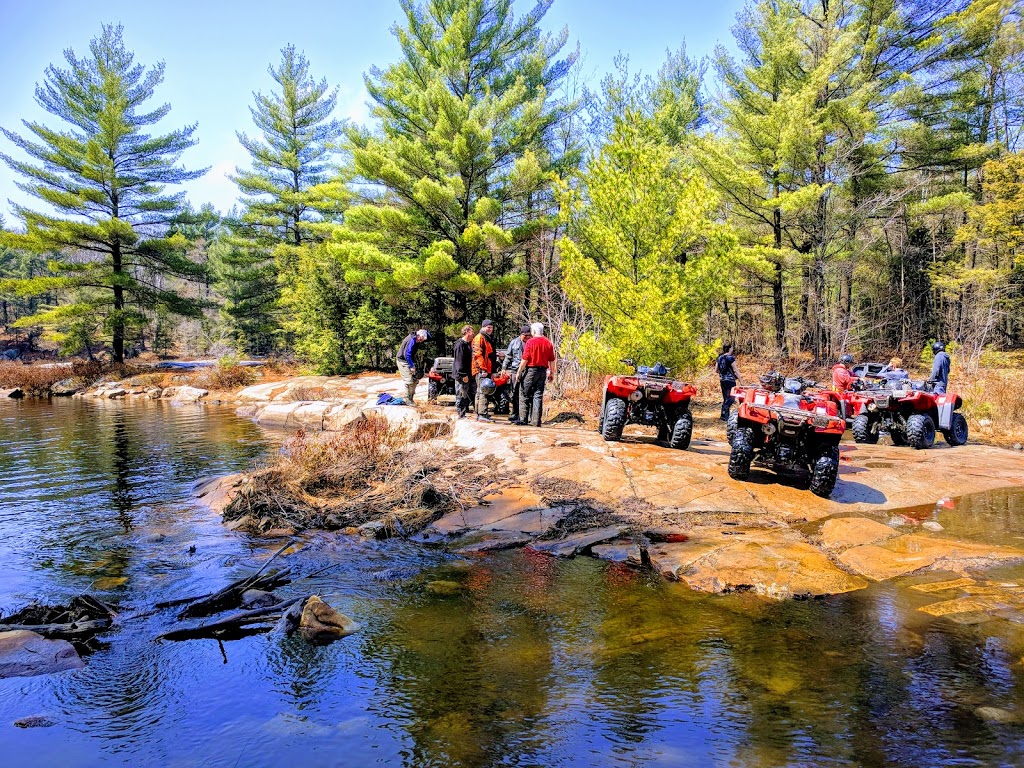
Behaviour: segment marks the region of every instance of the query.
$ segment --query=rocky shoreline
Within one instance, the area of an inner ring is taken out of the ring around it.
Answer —
[[[931,518],[936,507],[968,494],[1024,485],[1024,457],[1012,451],[979,445],[918,451],[886,445],[842,444],[840,480],[831,499],[822,499],[756,470],[750,483],[737,483],[726,476],[728,448],[723,435],[698,433],[689,451],[672,451],[639,432],[620,443],[607,443],[594,431],[581,428],[576,419],[565,419],[538,429],[454,419],[449,408],[374,405],[378,394],[397,388],[393,377],[365,375],[357,377],[306,377],[248,388],[237,394],[238,413],[266,426],[332,432],[372,413],[407,431],[408,439],[463,449],[467,459],[516,479],[465,509],[442,517],[411,537],[413,541],[467,556],[519,546],[556,557],[591,556],[630,567],[647,568],[696,590],[714,593],[748,591],[776,599],[812,597],[863,589],[873,582],[912,576],[928,580],[920,591],[929,591],[938,602],[922,609],[954,617],[996,611],[1024,616],[1024,589],[1019,584],[986,581],[985,568],[1024,560],[1024,548],[958,539],[945,534]],[[196,495],[215,511],[223,510],[246,477],[237,475],[199,484]],[[358,534],[380,536],[380,526],[364,525]]]

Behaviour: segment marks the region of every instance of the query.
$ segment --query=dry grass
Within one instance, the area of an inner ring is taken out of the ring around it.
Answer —
[[[20,387],[27,396],[46,396],[56,384],[66,381],[77,387],[88,386],[102,379],[121,379],[140,374],[145,369],[125,364],[111,365],[98,362],[76,361],[65,364],[47,365],[33,365],[15,362],[0,362],[0,387],[7,388]]]
[[[257,534],[276,528],[307,529],[340,529],[380,520],[388,534],[410,535],[445,514],[475,504],[503,480],[482,464],[464,461],[465,452],[458,449],[439,450],[432,444],[410,443],[404,433],[391,427],[387,419],[366,417],[353,423],[340,433],[310,435],[300,431],[286,446],[282,456],[270,465],[254,472],[224,514],[227,521],[245,518],[241,527]]]
[[[239,389],[249,386],[257,381],[259,374],[251,367],[235,365],[217,365],[209,368],[201,369],[195,380],[196,386],[207,389],[221,391]]]

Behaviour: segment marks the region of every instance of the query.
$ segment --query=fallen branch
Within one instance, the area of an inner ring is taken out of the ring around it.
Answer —
[[[250,589],[260,589],[266,591],[271,591],[280,586],[290,583],[290,569],[279,570],[273,570],[265,576],[254,575],[237,581],[211,595],[201,598],[190,604],[178,614],[178,619],[196,618],[211,615],[218,612],[238,607],[241,603],[244,592]]]
[[[6,624],[0,623],[0,632],[25,630],[34,632],[48,638],[55,638],[69,640],[79,640],[86,639],[99,632],[104,631],[111,626],[111,621],[107,619],[100,619],[96,620],[81,621],[59,624]]]
[[[249,625],[273,622],[269,629],[281,619],[289,608],[307,599],[306,596],[279,603],[276,605],[237,613],[217,620],[190,627],[170,631],[159,636],[157,640],[170,640],[174,641],[204,638],[218,638],[233,630],[240,630]]]

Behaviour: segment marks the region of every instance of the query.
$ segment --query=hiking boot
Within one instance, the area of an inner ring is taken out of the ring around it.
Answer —
[[[476,418],[477,421],[488,422],[493,422],[493,420],[489,416],[485,414],[486,415],[477,415]]]

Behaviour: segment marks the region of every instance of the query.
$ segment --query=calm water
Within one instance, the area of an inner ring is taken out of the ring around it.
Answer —
[[[709,596],[589,559],[562,562],[518,552],[467,561],[394,543],[367,543],[343,537],[309,537],[302,552],[285,558],[300,575],[328,570],[280,590],[287,595],[320,591],[328,602],[363,623],[363,632],[319,649],[300,640],[261,635],[231,642],[158,643],[152,639],[170,626],[170,613],[132,619],[157,601],[212,590],[253,570],[277,545],[229,532],[189,500],[189,486],[198,477],[244,468],[272,447],[273,438],[227,411],[193,406],[81,402],[0,403],[0,608],[8,611],[31,599],[64,600],[86,589],[122,607],[121,623],[82,670],[43,677],[0,680],[0,762],[12,766],[261,766],[420,765],[667,766],[853,766],[1024,765],[1024,726],[984,722],[974,711],[995,706],[1024,720],[1024,630],[1009,621],[967,626],[930,618],[915,608],[934,599],[892,584],[824,600],[775,604],[746,595]],[[998,528],[1003,541],[1024,536],[1022,496],[1004,495],[942,511],[938,519],[961,535]],[[15,718],[45,713],[58,723],[51,728],[15,729]],[[425,588],[433,580],[457,581],[463,590],[452,597],[435,596]],[[373,575],[396,566],[417,573],[400,580],[381,581]]]

